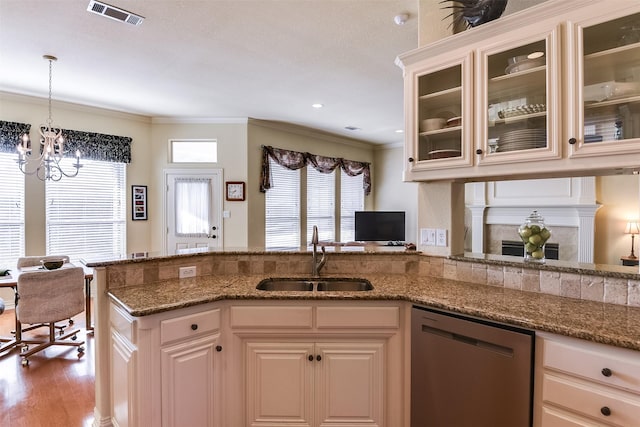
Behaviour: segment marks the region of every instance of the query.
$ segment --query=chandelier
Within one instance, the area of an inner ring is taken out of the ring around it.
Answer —
[[[40,140],[40,152],[38,158],[32,158],[33,153],[30,142],[29,135],[25,133],[22,137],[22,141],[17,146],[19,156],[17,162],[21,172],[27,175],[34,175],[42,181],[50,180],[54,181],[58,181],[63,177],[76,177],[82,165],[80,163],[80,152],[77,150],[75,154],[76,160],[71,166],[75,169],[68,172],[64,171],[60,163],[63,158],[65,152],[64,147],[65,142],[62,133],[62,129],[54,125],[52,119],[52,63],[58,59],[54,56],[44,54],[43,58],[49,61],[49,82],[48,105],[48,118],[46,123],[39,126]],[[35,168],[28,169],[34,163],[36,164]]]

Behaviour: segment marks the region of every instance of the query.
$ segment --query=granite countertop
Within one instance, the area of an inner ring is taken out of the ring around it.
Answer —
[[[541,331],[545,331],[640,351],[640,308],[588,301],[490,286],[466,283],[440,278],[399,275],[359,275],[373,283],[374,290],[363,292],[290,292],[259,291],[254,288],[266,276],[262,275],[215,275],[183,279],[173,279],[150,284],[109,290],[110,297],[121,305],[133,316],[138,317],[215,301],[228,300],[339,300],[400,300]]]

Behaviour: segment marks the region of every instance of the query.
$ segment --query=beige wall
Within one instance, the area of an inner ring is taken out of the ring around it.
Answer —
[[[319,155],[345,158],[349,160],[368,162],[374,163],[373,146],[363,142],[317,132],[311,132],[307,129],[280,123],[266,122],[258,120],[250,120],[248,128],[248,151],[247,159],[249,171],[248,182],[250,183],[247,190],[249,215],[247,225],[249,238],[247,247],[254,248],[263,248],[265,233],[265,196],[259,190],[261,162],[261,145],[306,152]],[[374,209],[375,205],[374,194],[378,194],[374,183],[371,195],[365,198],[365,209]],[[377,170],[376,165],[372,164],[371,168],[372,180],[375,184]]]
[[[146,160],[150,145],[150,120],[145,117],[53,101],[52,117],[55,124],[63,128],[132,137],[132,162],[127,167],[126,184],[149,185],[152,164]],[[45,253],[45,183],[33,177],[28,177],[25,184],[25,227],[26,232],[25,255],[39,255]],[[0,119],[31,124],[31,140],[37,140],[37,128],[39,124],[44,123],[47,117],[47,100],[23,96],[0,93]],[[150,221],[131,221],[131,199],[127,197],[127,230],[128,252],[139,247],[148,247],[150,243]]]
[[[603,205],[596,213],[596,233],[594,253],[594,258],[597,263],[610,264],[621,264],[620,257],[629,255],[631,248],[631,236],[623,234],[627,221],[640,218],[639,205],[640,177],[633,175],[625,175],[623,176],[614,176],[600,177],[596,179],[596,200]],[[635,237],[635,252],[637,257],[640,250],[640,236]]]
[[[222,169],[223,181],[244,181],[250,191],[251,183],[248,179],[247,160],[247,130],[246,119],[227,121],[232,123],[217,123],[213,121],[206,123],[199,123],[172,120],[162,121],[154,121],[151,130],[152,147],[154,148],[151,158],[152,167],[152,178],[149,186],[150,204],[151,212],[158,212],[150,220],[150,250],[162,252],[164,248],[163,242],[164,230],[165,190],[164,174],[167,169]],[[213,165],[189,165],[169,163],[169,141],[173,139],[216,139],[218,146],[218,162]],[[230,214],[229,218],[223,219],[224,248],[246,248],[248,241],[248,231],[246,226],[248,218],[248,201],[228,202],[223,198],[223,209]],[[141,251],[149,249],[140,248]]]
[[[398,210],[406,212],[406,232],[405,241],[417,244],[418,234],[418,197],[417,195],[418,187],[417,183],[402,181],[402,167],[404,163],[404,151],[402,145],[391,145],[375,149],[374,155],[374,162],[376,166],[376,173],[373,182],[376,197],[375,210]]]

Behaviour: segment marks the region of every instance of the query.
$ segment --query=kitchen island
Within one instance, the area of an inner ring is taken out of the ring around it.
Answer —
[[[166,400],[170,390],[157,379],[171,371],[169,360],[193,360],[191,340],[169,342],[163,347],[162,326],[203,317],[216,326],[203,329],[198,325],[194,338],[205,366],[216,366],[217,371],[210,373],[211,378],[218,376],[217,384],[232,401],[223,405],[213,397],[204,399],[213,402],[207,410],[215,420],[223,408],[243,415],[219,420],[214,425],[247,425],[239,419],[260,413],[237,405],[249,397],[253,403],[261,400],[246,394],[248,387],[235,383],[229,378],[265,379],[257,374],[262,355],[268,353],[269,359],[286,354],[318,354],[319,349],[335,351],[348,343],[359,344],[347,349],[352,356],[366,354],[365,360],[380,372],[395,373],[380,376],[392,393],[376,385],[373,399],[384,399],[386,414],[393,413],[407,426],[408,390],[408,307],[417,304],[550,333],[637,351],[640,347],[640,308],[512,289],[508,287],[473,283],[477,275],[469,274],[470,281],[450,279],[452,263],[464,262],[425,256],[415,252],[331,254],[323,276],[366,278],[374,285],[371,291],[347,292],[308,291],[300,292],[258,291],[255,287],[264,277],[309,277],[310,254],[267,254],[239,252],[86,263],[96,269],[97,287],[106,297],[99,297],[96,323],[102,334],[96,334],[98,359],[106,354],[119,354],[120,359],[96,361],[96,415],[100,414],[102,425],[110,425],[111,420],[126,419],[130,425],[153,425],[153,413],[172,418],[168,406],[175,412],[187,403],[179,400]],[[388,322],[374,325],[363,324],[349,313],[360,313],[366,321],[376,322],[378,316],[366,317],[378,311],[388,314]],[[198,276],[191,278],[177,279],[179,266],[197,266]],[[251,323],[261,308],[271,308],[259,324]],[[147,389],[146,405],[130,397]],[[184,359],[160,358],[166,351],[180,355],[186,350]],[[238,329],[239,314],[247,315],[248,323]],[[345,324],[327,318],[327,313],[336,314]],[[458,265],[459,277],[466,277],[465,265]],[[213,390],[207,381],[201,383],[204,390]],[[220,390],[215,387],[210,396],[220,396]],[[318,319],[325,319],[331,326],[323,326]],[[476,261],[472,265],[481,271],[482,265]],[[381,417],[380,425],[390,425]],[[117,390],[128,390],[123,397]],[[379,355],[387,355],[382,363]],[[272,339],[265,342],[265,333]],[[128,372],[123,383],[123,372]]]

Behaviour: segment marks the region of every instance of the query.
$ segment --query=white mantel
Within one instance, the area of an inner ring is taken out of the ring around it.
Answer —
[[[600,206],[596,201],[595,190],[595,177],[581,177],[577,178],[563,178],[539,180],[528,180],[470,183],[466,186],[466,206],[471,213],[471,250],[475,253],[485,253],[484,242],[485,225],[520,225],[533,210],[537,210],[543,217],[547,226],[576,227],[578,237],[578,262],[593,263],[594,252],[595,214]]]

